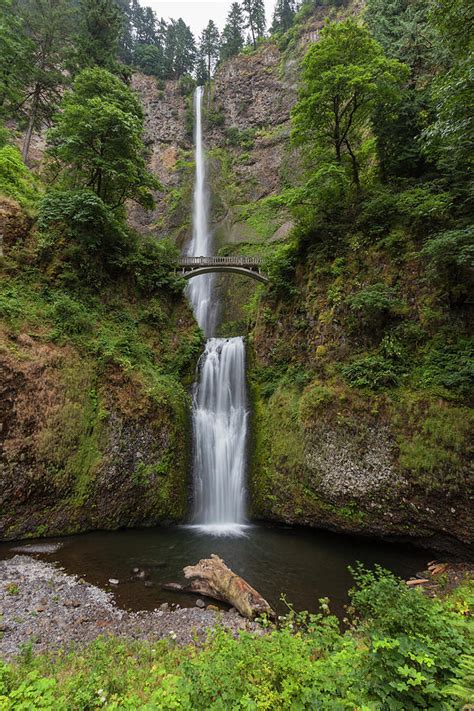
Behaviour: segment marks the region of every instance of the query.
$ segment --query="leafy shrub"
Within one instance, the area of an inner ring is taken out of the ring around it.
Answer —
[[[361,213],[358,220],[358,228],[365,232],[377,236],[384,234],[389,230],[398,214],[397,199],[393,191],[387,188],[382,188],[369,195],[362,205]]]
[[[251,128],[240,130],[238,127],[232,126],[226,130],[226,135],[228,146],[237,147],[247,150],[247,151],[253,149],[255,138],[255,130]]]
[[[43,198],[39,208],[38,227],[46,236],[45,244],[55,250],[61,246],[74,258],[79,267],[83,257],[97,258],[104,264],[111,263],[117,252],[129,248],[131,239],[122,222],[93,191],[86,189],[78,190],[57,190],[47,193]],[[79,253],[70,247],[72,242],[79,248]]]
[[[437,191],[430,186],[420,186],[405,191],[399,194],[397,198],[397,203],[398,209],[403,217],[418,230],[426,232],[445,222],[449,218],[449,214],[452,206],[452,196],[450,193]]]
[[[132,252],[120,261],[120,265],[131,272],[138,287],[142,294],[150,295],[161,289],[165,288],[175,293],[180,293],[184,286],[184,280],[176,275],[176,261],[180,251],[168,240],[159,240],[151,238],[137,240]]]
[[[75,300],[65,293],[58,293],[53,300],[52,309],[52,317],[56,324],[56,328],[53,337],[60,335],[73,336],[92,332],[94,325],[94,320],[90,310],[83,304]]]
[[[442,336],[435,339],[425,356],[422,364],[417,372],[420,384],[426,387],[438,387],[445,388],[461,396],[471,394],[474,383],[474,343],[472,339],[462,338],[452,343],[442,343]]]
[[[382,283],[377,283],[347,297],[345,301],[349,306],[352,311],[357,313],[357,323],[364,322],[367,326],[386,316],[393,316],[403,314],[406,308],[404,302],[398,297],[395,289]]]
[[[291,296],[296,294],[297,290],[294,284],[294,279],[298,252],[296,243],[286,243],[288,244],[279,245],[270,256],[265,259],[264,266],[264,270],[270,281],[270,287],[274,292]]]
[[[364,662],[365,683],[369,697],[377,701],[377,707],[399,709],[443,708],[446,695],[443,689],[449,682],[459,654],[464,650],[465,641],[459,627],[457,617],[438,601],[429,599],[419,591],[412,590],[403,582],[377,565],[374,572],[358,567],[353,573],[357,586],[351,593],[351,600],[354,611],[363,621],[360,628],[370,639]]]
[[[16,147],[9,145],[4,145],[0,147],[0,193],[10,197],[16,200],[24,207],[28,208],[34,206],[38,200],[39,194],[35,179],[33,175],[23,162],[20,152]]]
[[[255,378],[260,387],[260,394],[265,398],[271,397],[279,387],[287,387],[300,389],[306,386],[311,379],[311,374],[302,367],[294,365],[281,365],[269,367],[259,368],[255,370]]]
[[[357,359],[341,367],[342,374],[347,383],[353,387],[372,390],[377,390],[396,385],[399,379],[399,371],[392,361],[380,355],[370,355]]]
[[[327,600],[320,600],[320,613],[312,615],[290,612],[279,628],[258,636],[241,631],[238,640],[222,629],[216,629],[198,646],[179,646],[163,641],[149,643],[108,638],[98,640],[84,649],[37,657],[29,654],[10,666],[0,662],[0,705],[7,710],[16,708],[85,709],[103,707],[113,709],[193,709],[200,711],[244,708],[257,710],[290,709],[333,711],[340,709],[456,709],[461,701],[467,700],[472,679],[472,666],[468,655],[461,656],[470,643],[469,623],[463,612],[451,609],[449,604],[430,599],[378,567],[373,573],[360,568],[355,571],[356,588],[352,591],[352,627],[341,633],[337,620],[329,612]]]
[[[439,274],[454,269],[474,267],[474,227],[469,226],[464,228],[453,229],[438,233],[428,239],[420,253]]]

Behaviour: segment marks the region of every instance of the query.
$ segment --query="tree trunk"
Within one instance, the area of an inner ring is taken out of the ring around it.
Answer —
[[[39,103],[40,91],[40,85],[36,83],[35,89],[33,95],[29,121],[22,148],[22,157],[24,162],[26,163],[28,157],[31,141],[36,120]]]
[[[348,151],[351,158],[353,172],[353,176],[356,187],[359,192],[360,186],[359,169],[356,157],[352,150],[348,140],[346,138],[345,143]]]
[[[227,567],[222,559],[213,553],[210,559],[201,559],[197,565],[184,567],[183,571],[186,579],[191,580],[190,585],[184,590],[227,602],[237,609],[243,616],[252,619],[259,615],[266,614],[272,618],[276,615],[266,600],[244,580]]]

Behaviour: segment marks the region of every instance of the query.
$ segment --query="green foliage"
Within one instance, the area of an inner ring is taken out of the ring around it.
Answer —
[[[240,52],[244,45],[244,19],[241,5],[237,2],[232,2],[222,34],[220,52],[220,59],[224,61],[234,56]]]
[[[434,402],[426,399],[422,393],[403,396],[393,416],[397,431],[397,440],[399,448],[399,460],[401,468],[410,479],[422,486],[428,491],[440,491],[454,494],[465,487],[469,488],[469,473],[465,464],[469,459],[472,451],[469,439],[473,419],[468,407],[450,406],[438,400]]]
[[[184,280],[175,274],[176,266],[176,261],[179,255],[179,251],[174,244],[167,240],[157,240],[153,238],[143,238],[136,242],[136,248],[126,258],[121,261],[121,265],[132,272],[138,288],[142,294],[150,295],[161,289],[177,294],[181,293],[184,287]]]
[[[18,201],[23,207],[30,208],[34,206],[39,197],[39,192],[37,182],[33,175],[24,164],[19,151],[16,147],[9,145],[4,145],[0,147],[0,194],[6,195]]]
[[[281,365],[277,366],[256,369],[253,374],[254,380],[259,386],[261,396],[265,398],[270,398],[276,391],[280,387],[284,388],[288,387],[292,389],[300,389],[307,385],[311,378],[311,374],[304,369],[296,365],[292,366]]]
[[[299,416],[303,424],[317,421],[318,415],[334,401],[336,395],[334,390],[322,385],[316,381],[306,388],[303,393],[300,401]]]
[[[367,30],[352,19],[330,24],[323,29],[320,41],[310,47],[303,63],[303,80],[298,102],[293,111],[293,139],[298,144],[315,144],[332,149],[334,160],[339,163],[348,158],[354,182],[358,187],[360,179],[360,159],[356,156],[362,146],[364,133],[370,125],[375,107],[381,103],[392,101],[396,97],[400,83],[406,77],[408,70],[403,64],[386,58],[380,45],[372,38]]]
[[[369,641],[364,665],[367,676],[368,696],[383,708],[401,709],[406,708],[442,708],[446,698],[445,690],[466,641],[456,616],[437,600],[431,600],[418,591],[411,590],[393,575],[377,567],[373,573],[359,568],[353,573],[358,587],[351,594],[352,604],[355,612],[363,621],[361,627]]]
[[[385,316],[392,316],[404,314],[405,309],[405,305],[398,295],[397,290],[382,283],[377,283],[346,297],[345,302],[354,313],[357,314],[357,322],[366,325],[372,325],[378,322]]]
[[[446,341],[441,332],[429,345],[420,366],[415,372],[415,377],[422,386],[440,390],[440,394],[446,395],[445,389],[458,396],[469,396],[474,385],[474,342],[472,338],[460,338],[456,340]]]
[[[353,611],[357,616],[348,630],[341,633],[337,620],[332,616],[326,599],[320,600],[320,612],[316,614],[296,613],[291,609],[278,628],[257,636],[242,631],[237,639],[222,629],[215,630],[198,646],[191,645],[179,647],[170,640],[149,643],[108,638],[99,639],[85,648],[44,656],[25,655],[13,664],[0,664],[0,702],[6,711],[15,708],[54,708],[60,711],[89,708],[132,709],[138,708],[216,710],[244,708],[266,711],[277,709],[408,709],[441,708],[454,710],[468,695],[472,670],[469,655],[461,655],[473,639],[469,619],[461,612],[450,610],[450,602],[432,600],[381,569],[370,572],[360,568],[354,573],[357,586],[352,593]]]
[[[399,370],[394,364],[392,360],[385,357],[379,354],[373,354],[358,358],[347,364],[340,367],[342,375],[348,384],[356,388],[372,390],[379,390],[396,385],[399,379]]]
[[[270,281],[270,286],[271,290],[278,294],[285,294],[288,296],[294,296],[297,292],[294,282],[294,277],[297,261],[298,248],[296,243],[289,242],[275,248],[270,256],[265,259],[264,266],[264,270]]]
[[[446,689],[446,695],[458,701],[462,708],[471,704],[474,697],[474,656],[470,654],[462,654],[458,665],[455,671],[455,677],[450,685]]]
[[[18,14],[12,0],[0,0],[0,115],[7,116],[22,102],[25,90],[32,77],[32,68],[31,63],[34,47],[32,41],[27,37],[24,17]]]
[[[426,241],[421,253],[427,260],[432,267],[438,274],[447,275],[451,278],[458,275],[459,268],[472,268],[474,265],[474,229],[471,225],[467,227],[443,231],[430,236]]]
[[[55,128],[51,130],[49,137],[49,152],[56,181],[66,187],[74,189],[85,188],[93,190],[104,203],[114,209],[122,206],[127,199],[135,201],[150,209],[154,203],[151,190],[160,187],[159,181],[147,171],[142,137],[143,123],[143,113],[137,98],[123,82],[106,70],[95,68],[83,70],[75,79],[72,90],[65,95],[62,104],[62,111],[57,117]]]
[[[77,48],[77,61],[80,68],[97,66],[114,72],[119,69],[117,59],[119,38],[122,28],[122,15],[114,0],[80,0],[79,10],[80,26],[78,36],[76,40]]]

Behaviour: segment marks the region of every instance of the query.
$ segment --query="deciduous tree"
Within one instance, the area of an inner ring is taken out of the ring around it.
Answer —
[[[321,40],[310,47],[303,64],[302,85],[298,101],[293,113],[293,137],[296,143],[311,144],[317,143],[331,148],[336,162],[342,164],[347,155],[351,164],[353,180],[359,187],[359,164],[357,154],[360,143],[369,130],[375,107],[384,103],[389,104],[398,94],[401,83],[408,74],[408,69],[398,61],[386,58],[380,45],[372,38],[367,30],[351,18],[343,22],[330,24],[322,31]]]
[[[51,172],[60,186],[74,189],[83,188],[91,189],[106,204],[115,209],[121,207],[128,198],[148,207],[153,205],[151,189],[160,185],[146,168],[144,145],[142,140],[143,114],[138,100],[127,86],[118,78],[106,70],[94,68],[84,70],[76,77],[72,88],[64,97],[55,127],[49,134],[49,152]]]

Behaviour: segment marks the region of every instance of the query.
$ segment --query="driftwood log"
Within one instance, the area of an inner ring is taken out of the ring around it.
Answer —
[[[274,612],[267,601],[253,588],[244,580],[227,567],[223,560],[213,553],[210,559],[201,559],[195,566],[186,566],[183,570],[185,578],[191,582],[188,586],[178,588],[173,584],[165,585],[166,589],[180,589],[184,592],[194,593],[229,603],[244,616],[251,619],[264,614],[274,618]]]

